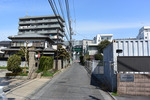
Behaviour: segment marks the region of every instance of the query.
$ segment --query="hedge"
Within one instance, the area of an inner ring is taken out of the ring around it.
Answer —
[[[17,55],[13,55],[9,57],[7,63],[7,67],[8,71],[12,71],[13,73],[17,73],[22,71],[22,69],[20,67],[21,61],[21,57]]]
[[[44,71],[46,71],[53,68],[53,57],[43,56],[40,58],[39,69],[39,70]]]

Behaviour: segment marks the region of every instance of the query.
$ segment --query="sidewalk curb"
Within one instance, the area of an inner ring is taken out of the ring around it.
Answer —
[[[31,80],[28,80],[23,82],[10,90],[11,91],[5,92],[6,95],[21,87],[23,86],[21,85],[25,86],[24,85],[29,83],[35,80],[36,79]]]
[[[114,97],[110,92],[106,92],[115,100],[117,100],[116,97]]]
[[[29,81],[30,80],[25,80],[21,82],[18,82],[12,85],[4,86],[4,90],[3,90],[6,94],[10,91],[19,86]]]

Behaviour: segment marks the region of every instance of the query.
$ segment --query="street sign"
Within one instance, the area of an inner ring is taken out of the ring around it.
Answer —
[[[134,75],[125,74],[121,74],[120,77],[120,82],[134,82]]]
[[[82,52],[82,48],[73,48],[73,51],[78,52]]]

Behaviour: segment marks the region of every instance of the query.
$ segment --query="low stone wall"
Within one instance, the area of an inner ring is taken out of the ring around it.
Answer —
[[[150,96],[150,74],[123,74],[119,73],[118,75],[117,73],[117,91],[119,95],[139,95]],[[128,76],[129,81],[122,81],[121,77],[120,79],[121,75],[131,75],[129,76],[133,75],[133,77],[132,82]]]

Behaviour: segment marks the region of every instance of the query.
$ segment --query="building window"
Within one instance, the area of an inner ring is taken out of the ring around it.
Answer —
[[[20,46],[24,46],[24,42],[22,42],[21,41]]]
[[[148,29],[145,29],[145,32],[148,32]]]

